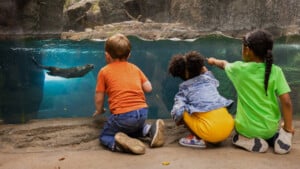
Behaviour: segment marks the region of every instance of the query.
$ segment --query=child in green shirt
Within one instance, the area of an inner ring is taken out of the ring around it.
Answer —
[[[220,60],[213,58],[208,58],[208,63],[224,69],[227,75],[232,82],[238,94],[237,109],[235,120],[235,129],[237,133],[233,138],[233,144],[237,146],[253,152],[266,152],[269,146],[274,147],[275,153],[284,154],[290,152],[292,144],[292,136],[294,132],[292,121],[292,117],[293,113],[291,100],[289,95],[290,89],[281,68],[273,64],[273,58],[272,54],[273,42],[272,35],[268,32],[264,30],[257,30],[250,32],[243,38],[243,49],[242,53],[243,61],[238,61],[230,63],[224,60]],[[280,126],[281,114],[278,98],[281,104],[284,123],[282,127]]]

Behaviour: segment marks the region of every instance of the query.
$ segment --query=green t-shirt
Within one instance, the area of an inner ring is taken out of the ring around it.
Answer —
[[[243,135],[250,138],[259,138],[268,139],[272,137],[277,132],[279,123],[281,116],[280,108],[277,100],[280,95],[290,92],[290,88],[281,69],[273,63],[268,85],[267,97],[264,89],[265,63],[245,62],[237,61],[237,62],[226,64],[225,71],[227,75],[232,82],[238,94],[237,109],[235,120],[235,127],[238,132]]]

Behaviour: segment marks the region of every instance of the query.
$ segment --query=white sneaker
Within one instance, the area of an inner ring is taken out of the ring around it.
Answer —
[[[279,135],[278,136],[275,140],[274,147],[274,152],[278,154],[285,154],[289,152],[290,152],[290,151],[292,147],[292,133],[290,133],[286,132],[282,127],[279,131]]]
[[[239,134],[236,134],[232,139],[232,143],[237,146],[245,149],[251,152],[258,152],[262,153],[267,151],[269,146],[267,142],[263,139],[259,138],[248,138],[243,136]]]
[[[191,134],[186,137],[180,139],[179,142],[180,145],[188,147],[201,148],[206,148],[206,144],[205,141],[201,140],[203,139],[199,139],[194,135]]]

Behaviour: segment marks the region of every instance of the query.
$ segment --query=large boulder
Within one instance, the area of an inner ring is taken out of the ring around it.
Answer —
[[[103,21],[98,4],[98,0],[83,0],[81,1],[73,4],[67,7],[64,12],[65,20],[64,28],[65,30],[69,30],[69,29],[77,31],[81,31],[88,27],[92,27],[95,25],[99,25],[103,24]]]

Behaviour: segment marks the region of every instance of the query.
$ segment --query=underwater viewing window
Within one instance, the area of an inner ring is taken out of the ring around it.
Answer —
[[[53,39],[45,40],[4,40],[0,41],[0,50],[1,54],[0,61],[0,119],[7,123],[22,123],[32,119],[62,118],[69,117],[91,117],[95,109],[94,102],[94,95],[98,71],[105,65],[104,52],[104,41],[94,41],[90,40],[76,41]],[[201,38],[187,41],[181,40],[169,40],[147,41],[142,40],[136,37],[129,37],[132,44],[132,51],[129,61],[140,67],[152,83],[153,91],[146,94],[147,102],[149,106],[149,118],[170,118],[170,113],[173,103],[174,96],[178,90],[178,86],[181,82],[181,79],[171,77],[167,72],[168,66],[170,59],[174,54],[183,53],[193,50],[197,51],[208,57],[214,57],[231,61],[241,60],[241,54],[242,46],[240,40],[226,37],[219,35],[211,35]],[[283,70],[290,86],[292,90],[291,95],[294,105],[294,113],[300,113],[300,107],[299,103],[300,99],[300,37],[282,37],[275,40],[274,49],[274,63],[280,66]],[[93,63],[94,67],[81,77],[75,77],[67,78],[47,74],[49,70],[41,68],[35,64],[32,58],[39,64],[43,66],[50,66],[60,68],[68,68],[81,66]],[[236,100],[236,94],[233,86],[223,71],[215,67],[206,66],[212,71],[220,83],[218,90],[225,97]],[[235,114],[236,103],[229,109],[230,113]],[[104,107],[108,107],[106,102]]]

